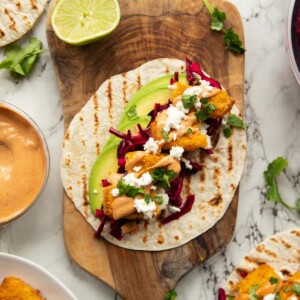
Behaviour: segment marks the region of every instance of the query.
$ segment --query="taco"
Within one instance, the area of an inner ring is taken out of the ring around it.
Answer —
[[[217,81],[207,76],[197,63],[166,58],[150,61],[136,69],[113,77],[104,82],[83,108],[73,119],[65,136],[61,164],[61,175],[64,187],[69,197],[90,225],[96,230],[96,234],[119,246],[131,249],[156,251],[177,247],[193,239],[213,226],[224,214],[231,202],[242,173],[246,151],[246,137],[240,114],[232,99]]]
[[[229,277],[225,285],[225,289],[220,289],[219,294],[219,300],[234,299],[256,299],[258,300],[263,299],[272,300],[276,299],[287,300],[296,300],[300,298],[300,257],[299,253],[300,247],[300,228],[288,231],[282,232],[268,238],[248,253],[239,265],[234,270]]]
[[[0,3],[0,11],[1,15],[0,24],[0,47],[4,46],[13,42],[19,39],[29,31],[43,11],[46,4],[48,0],[20,0],[16,1],[8,0],[2,0]]]

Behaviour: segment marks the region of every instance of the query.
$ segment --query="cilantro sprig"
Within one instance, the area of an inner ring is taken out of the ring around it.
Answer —
[[[33,67],[39,54],[47,50],[42,50],[42,42],[34,37],[30,37],[28,47],[24,48],[18,45],[10,45],[5,48],[5,58],[0,64],[0,69],[6,69],[10,70],[13,77],[19,76],[20,77],[24,77],[29,74]]]
[[[300,296],[300,284],[296,283],[293,283],[292,288],[293,292],[295,292],[297,296]]]
[[[291,210],[293,210],[300,211],[300,197],[297,201],[297,206],[295,207],[292,206],[287,203],[283,200],[281,195],[279,191],[278,184],[276,178],[280,176],[280,175],[288,165],[288,161],[285,158],[281,157],[277,157],[276,159],[271,162],[268,166],[266,171],[264,171],[264,177],[266,185],[267,190],[266,191],[266,196],[269,201],[274,202],[278,202],[285,206],[287,208]]]
[[[161,168],[155,168],[150,174],[153,179],[156,180],[156,185],[157,185],[163,188],[170,187],[170,181],[175,178],[176,178],[177,174],[177,173],[172,170],[168,170]]]
[[[211,112],[215,110],[217,108],[212,104],[208,103],[208,99],[207,98],[203,98],[200,100],[202,105],[201,110],[197,111],[195,114],[198,120],[202,122],[206,121],[210,116]]]
[[[277,284],[279,282],[278,278],[272,276],[269,278],[269,282],[273,285],[273,284]]]
[[[233,114],[230,114],[227,121],[225,126],[223,130],[223,133],[226,138],[228,138],[232,135],[232,131],[231,128],[233,127],[240,128],[244,128],[244,123],[242,119],[237,116]]]
[[[256,292],[259,288],[261,286],[257,285],[254,285],[250,287],[249,292],[249,300],[258,300],[259,298],[256,293]]]
[[[177,292],[174,290],[169,290],[171,291],[167,291],[165,296],[165,300],[175,300],[177,296]]]
[[[161,132],[163,136],[164,141],[168,141],[169,139],[168,132],[166,130],[162,129],[161,128]]]
[[[139,119],[139,115],[137,113],[136,109],[136,105],[132,105],[134,106],[131,106],[129,110],[126,113],[126,115],[129,119],[131,121],[138,119]]]
[[[212,7],[208,0],[203,0],[203,1],[211,16],[211,30],[220,31],[224,34],[224,41],[226,45],[226,49],[228,49],[234,52],[239,54],[243,54],[246,50],[242,47],[242,43],[238,35],[234,32],[233,28],[229,28],[227,31],[224,27],[224,22],[226,19],[226,14],[217,8]]]
[[[198,98],[197,95],[182,95],[181,100],[185,109],[189,109],[194,107],[195,106],[195,102],[196,102]]]

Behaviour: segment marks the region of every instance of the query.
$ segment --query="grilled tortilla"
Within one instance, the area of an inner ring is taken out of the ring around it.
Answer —
[[[300,258],[299,254],[300,244],[300,228],[283,232],[269,237],[256,247],[249,252],[238,266],[234,270],[229,277],[225,285],[226,294],[230,294],[233,290],[238,282],[244,278],[240,275],[243,273],[249,274],[264,264],[269,265],[274,271],[281,272],[285,280],[292,276],[295,272],[300,270]]]
[[[61,175],[64,187],[69,197],[90,225],[96,230],[99,226],[100,220],[92,215],[89,205],[88,192],[89,175],[94,162],[109,137],[108,131],[111,126],[116,127],[127,103],[140,87],[152,80],[167,74],[172,74],[177,71],[185,73],[185,61],[173,59],[158,59],[146,63],[138,68],[123,74],[114,76],[104,82],[83,108],[73,119],[66,133],[63,145],[61,164]],[[181,196],[185,199],[187,195],[195,194],[195,202],[190,212],[178,219],[163,226],[158,222],[154,220],[135,233],[125,235],[120,242],[109,234],[109,224],[105,225],[102,233],[103,237],[113,243],[126,248],[133,249],[157,251],[177,247],[193,239],[213,226],[224,214],[231,202],[242,173],[246,154],[246,135],[244,129],[234,129],[231,137],[226,139],[222,133],[213,154],[201,159],[204,167],[201,171],[184,181],[184,185]],[[200,161],[200,151],[194,151],[191,160]],[[231,113],[239,114],[238,109],[234,106]]]
[[[48,0],[0,0],[0,16],[1,14],[0,23],[0,47],[4,46],[13,42],[17,40],[27,33],[32,27],[36,21],[43,11],[46,4]]]

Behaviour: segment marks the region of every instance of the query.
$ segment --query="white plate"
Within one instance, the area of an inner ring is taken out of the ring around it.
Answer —
[[[32,286],[32,287],[41,291],[41,295],[48,300],[77,300],[77,298],[57,279],[50,273],[45,269],[38,265],[26,259],[13,255],[4,253],[0,253],[0,284],[4,278],[10,276],[18,277],[28,284]]]
[[[292,68],[292,70],[299,84],[300,84],[300,55],[299,53],[300,49],[297,49],[296,28],[296,20],[298,12],[300,8],[300,0],[291,0],[288,15],[286,26],[286,48],[288,56],[289,61]],[[298,64],[297,62],[298,59]]]

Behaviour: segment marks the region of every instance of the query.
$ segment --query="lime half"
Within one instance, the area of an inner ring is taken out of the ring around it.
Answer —
[[[55,33],[59,38],[67,43],[74,45],[84,45],[95,41],[111,33],[119,24],[121,14],[118,0],[60,0],[54,9],[51,18],[51,23]]]

